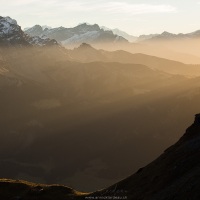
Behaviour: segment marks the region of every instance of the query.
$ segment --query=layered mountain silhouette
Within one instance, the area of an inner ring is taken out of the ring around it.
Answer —
[[[0,107],[1,112],[0,121],[2,134],[1,139],[2,143],[1,147],[0,177],[17,178],[50,183],[54,182],[75,185],[77,189],[89,191],[108,185],[126,176],[151,159],[176,139],[184,126],[190,120],[185,116],[190,116],[199,106],[200,93],[199,88],[199,78],[191,79],[151,69],[147,66],[138,64],[128,64],[108,62],[100,62],[80,63],[72,61],[65,50],[54,48],[37,48],[25,49],[15,49],[14,55],[12,49],[3,49],[1,53],[0,90],[1,94]],[[90,48],[90,46],[84,45],[80,48]],[[172,133],[176,131],[177,135],[169,134],[168,130]],[[76,150],[81,147],[81,154]],[[128,152],[133,152],[131,158]],[[124,163],[129,163],[128,169]],[[174,119],[180,119],[179,123]]]
[[[159,34],[142,35],[138,37],[135,37],[128,34],[127,33],[117,29],[111,29],[104,27],[100,27],[96,24],[92,25],[84,23],[72,28],[59,27],[57,28],[52,28],[48,26],[44,26],[36,25],[31,28],[24,29],[26,34],[34,38],[27,42],[37,45],[44,46],[51,39],[55,40],[61,45],[67,48],[71,49],[76,48],[83,43],[87,43],[93,46],[98,49],[103,49],[111,51],[118,50],[124,50],[133,53],[141,53],[173,60],[175,60],[186,63],[194,63],[192,64],[200,63],[200,57],[198,53],[199,45],[199,31],[183,34],[175,34],[164,31],[163,33]],[[55,41],[51,41],[50,44],[55,43]]]
[[[91,45],[84,43],[74,50],[68,51],[70,57],[79,62],[117,62],[127,64],[140,64],[148,66],[153,69],[156,70],[164,71],[164,72],[172,74],[176,74],[188,76],[199,76],[200,74],[200,65],[189,65],[179,62],[171,60],[148,55],[139,53],[133,54],[126,51],[121,50],[113,51],[113,52],[102,50],[98,50],[94,48]]]
[[[199,159],[200,153],[200,141],[199,137],[200,127],[200,114],[196,114],[194,122],[186,131],[179,141],[164,151],[162,155],[145,167],[141,168],[133,175],[117,183],[112,186],[96,192],[90,193],[79,193],[76,191],[63,186],[51,186],[18,181],[2,179],[0,181],[0,197],[4,199],[43,199],[41,200],[48,199],[84,199],[115,199],[146,200],[170,200],[168,199],[185,200],[189,199],[196,200],[200,199],[199,187],[200,163]]]
[[[96,49],[91,45],[84,43],[73,50],[68,50],[58,45],[41,45],[37,42],[32,45],[29,40],[35,38],[44,39],[37,36],[33,37],[23,33],[15,21],[9,18],[2,18],[1,22],[0,69],[0,125],[1,129],[0,138],[1,143],[0,150],[0,177],[29,180],[34,182],[66,184],[81,191],[92,191],[109,186],[127,176],[140,167],[144,166],[159,154],[168,146],[176,141],[185,128],[185,124],[191,123],[191,116],[199,109],[200,91],[199,66],[185,64],[180,62],[142,54],[132,54],[125,51],[117,51],[111,52]],[[156,49],[151,46],[141,45],[152,52]],[[138,47],[134,45],[133,51]]]
[[[164,32],[160,34],[156,34],[144,35],[139,36],[138,41],[153,40],[163,40],[180,39],[192,39],[199,38],[200,36],[200,30],[195,31],[190,33],[188,33],[182,34],[184,33],[175,34],[165,31]]]

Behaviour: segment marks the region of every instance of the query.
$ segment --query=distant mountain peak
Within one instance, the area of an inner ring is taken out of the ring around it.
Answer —
[[[90,44],[86,43],[83,43],[77,48],[82,49],[94,49]]]
[[[107,27],[103,26],[101,26],[102,29],[106,31],[112,31],[113,33],[114,34],[120,36],[124,38],[130,42],[135,42],[137,39],[138,38],[134,36],[129,34],[124,31],[121,30],[117,28],[111,29]]]
[[[169,32],[165,31],[160,35],[165,36],[172,36],[175,35]]]
[[[6,19],[4,20],[11,24],[18,25],[16,20],[13,19],[8,16],[3,18]]]
[[[79,25],[73,28],[78,29],[79,29],[83,31],[99,31],[100,29],[99,25],[97,24],[89,25],[91,24],[84,23],[83,24],[79,24]]]
[[[40,36],[43,32],[44,28],[43,30],[42,26],[38,25],[37,25],[33,26],[33,27],[26,30],[26,32],[27,34],[32,33],[31,36]]]

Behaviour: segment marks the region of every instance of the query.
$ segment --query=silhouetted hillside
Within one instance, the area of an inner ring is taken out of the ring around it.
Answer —
[[[68,51],[68,52],[71,57],[79,62],[93,62],[97,61],[106,62],[114,62],[125,63],[140,64],[145,65],[153,69],[154,69],[166,72],[171,74],[175,74],[189,76],[199,76],[200,74],[200,65],[190,65],[179,62],[172,60],[157,57],[143,54],[139,53],[134,54],[124,51],[120,50],[111,52],[103,50],[98,50],[89,45],[85,44],[84,44],[79,47],[80,48],[75,48],[74,50]]]
[[[194,122],[186,131],[179,141],[166,150],[161,156],[151,163],[145,167],[138,170],[135,174],[112,186],[99,192],[94,193],[90,196],[100,196],[104,197],[109,196],[126,196],[132,200],[166,200],[170,199],[183,200],[191,199],[195,200],[199,199],[200,195],[199,189],[200,181],[200,163],[199,159],[200,153],[200,142],[199,138],[200,126],[200,114],[197,114]]]

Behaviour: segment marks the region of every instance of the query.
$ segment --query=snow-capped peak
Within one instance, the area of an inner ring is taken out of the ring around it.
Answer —
[[[9,17],[0,17],[0,36],[8,35],[12,35],[13,33],[14,32],[19,30],[21,28],[17,25],[17,21]]]
[[[8,16],[3,18],[7,21],[7,22],[11,24],[18,25],[16,20],[13,19]]]

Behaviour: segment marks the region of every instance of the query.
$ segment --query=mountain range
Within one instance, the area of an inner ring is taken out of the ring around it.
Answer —
[[[200,36],[200,30],[195,31],[190,33],[183,34],[183,33],[176,34],[170,33],[166,31],[162,32],[164,33],[158,34],[140,36],[139,38],[139,41],[144,40],[142,41],[147,40],[162,40],[177,39],[192,39],[199,38]]]
[[[149,41],[179,39],[184,39],[199,38],[200,36],[200,32],[199,30],[189,33],[182,34],[184,33],[175,34],[165,31],[163,33],[159,34],[154,34],[135,36],[129,34],[123,31],[116,28],[115,29],[111,29],[104,26],[100,27],[96,24],[92,25],[85,23],[84,23],[72,28],[66,28],[62,27],[56,28],[52,28],[48,26],[44,26],[36,25],[31,28],[27,28],[26,27],[25,32],[31,36],[42,36],[44,35],[52,39],[54,39],[63,44],[66,45],[78,44],[79,45],[82,43],[90,43],[90,44],[102,42],[106,42],[121,41],[125,42],[125,40],[129,41],[130,42],[140,42]],[[109,38],[111,40],[108,40],[108,36]]]
[[[47,28],[43,29],[43,27],[39,25],[35,25],[35,26],[31,28],[26,30],[25,33],[31,36],[37,36],[41,37],[45,36],[49,38],[54,39],[63,45],[69,48],[70,47],[75,47],[80,45],[81,43],[86,42],[92,44],[102,44],[107,43],[111,44],[120,43],[128,43],[128,41],[122,37],[114,34],[112,31],[106,30],[101,29],[97,24],[91,25],[85,23],[77,26],[73,28],[66,28],[62,27],[56,28],[50,28],[52,29]]]
[[[200,57],[198,53],[199,45],[199,31],[194,32],[186,34],[173,34],[166,32],[164,32],[161,34],[143,35],[138,38],[136,42],[132,43],[127,41],[130,40],[127,35],[121,31],[115,32],[115,30],[105,30],[97,25],[90,25],[85,23],[77,26],[73,28],[66,28],[62,27],[56,28],[52,28],[48,26],[43,26],[37,25],[31,28],[27,29],[23,32],[17,22],[9,17],[2,18],[1,16],[0,39],[1,44],[8,45],[14,44],[23,45],[40,46],[53,45],[57,45],[66,47],[70,49],[76,48],[83,43],[88,43],[98,49],[103,49],[111,51],[118,50],[122,50],[127,51],[133,53],[140,53],[160,57],[167,59],[175,60],[186,63],[191,63],[193,64],[200,63]],[[124,39],[127,38],[128,40]]]
[[[79,46],[83,43],[87,43],[91,45],[97,49],[102,49],[110,51],[121,50],[127,51],[133,53],[141,53],[173,60],[190,64],[195,64],[200,63],[200,57],[198,51],[200,47],[199,42],[199,31],[183,34],[175,34],[164,31],[163,33],[159,34],[139,35],[141,36],[136,37],[118,29],[110,29],[106,27],[101,27],[96,24],[92,25],[90,24],[84,23],[72,28],[57,27],[59,28],[53,28],[46,26],[35,25],[34,27],[25,30],[25,33],[31,36],[45,37],[57,40],[59,44],[69,49],[77,48]]]

